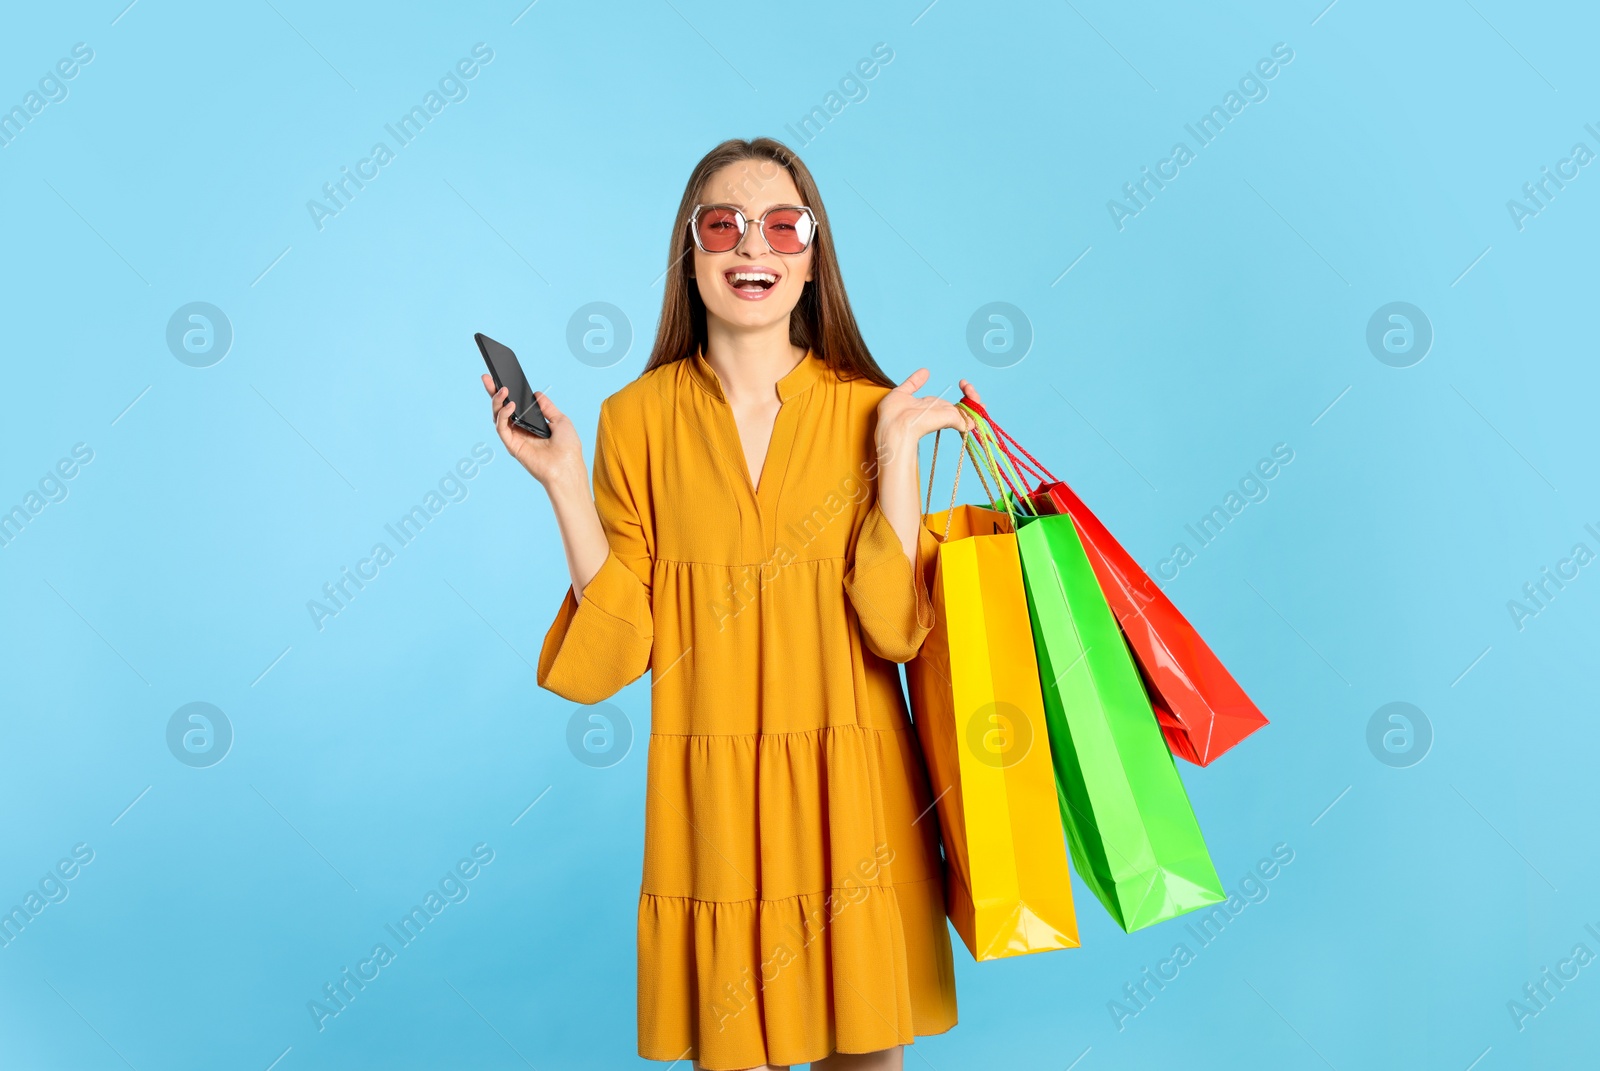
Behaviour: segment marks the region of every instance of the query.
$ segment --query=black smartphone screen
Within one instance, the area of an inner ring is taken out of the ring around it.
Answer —
[[[531,388],[516,356],[510,348],[481,333],[476,333],[474,337],[491,375],[497,391],[502,387],[507,389],[509,401],[515,405],[511,422],[541,438],[550,437],[550,429],[538,407]]]

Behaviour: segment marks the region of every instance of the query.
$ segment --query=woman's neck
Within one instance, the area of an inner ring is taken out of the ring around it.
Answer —
[[[730,403],[745,400],[768,400],[773,396],[776,382],[796,367],[806,354],[806,349],[791,344],[787,321],[756,329],[741,328],[710,318],[707,324],[708,339],[704,358],[717,374]]]

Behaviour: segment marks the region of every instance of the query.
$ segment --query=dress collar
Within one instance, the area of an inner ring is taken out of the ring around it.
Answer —
[[[776,389],[781,404],[809,389],[816,382],[826,368],[825,363],[810,349],[794,368],[777,381]],[[691,374],[698,384],[713,397],[722,401],[726,401],[719,377],[705,358],[702,351],[697,349],[694,356],[686,359]]]

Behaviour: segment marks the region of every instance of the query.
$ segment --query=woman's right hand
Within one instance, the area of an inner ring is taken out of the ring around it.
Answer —
[[[535,392],[535,399],[551,431],[550,438],[540,438],[510,422],[516,406],[508,400],[508,390],[502,387],[497,392],[490,375],[481,376],[484,387],[491,397],[491,413],[501,440],[510,454],[548,491],[554,486],[580,486],[587,489],[588,477],[579,436],[573,424],[550,400],[547,394]]]

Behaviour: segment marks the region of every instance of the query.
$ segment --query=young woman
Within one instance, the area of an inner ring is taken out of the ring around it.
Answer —
[[[719,144],[692,171],[674,224],[659,333],[642,376],[603,402],[594,450],[593,497],[577,430],[546,395],[537,399],[553,433],[541,441],[510,424],[511,403],[484,377],[501,441],[549,493],[573,582],[540,651],[538,683],[578,704],[600,702],[650,669],[652,680],[644,861],[638,916],[638,1047],[642,1057],[725,1071],[806,1064],[831,1071],[901,1068],[903,1045],[956,1024],[953,966],[945,920],[938,826],[895,665],[912,659],[934,621],[927,581],[937,541],[922,528],[916,445],[937,428],[972,429],[969,419],[949,401],[917,396],[926,368],[895,386],[870,356],[847,301],[823,203],[808,169],[778,141],[760,139]]]

